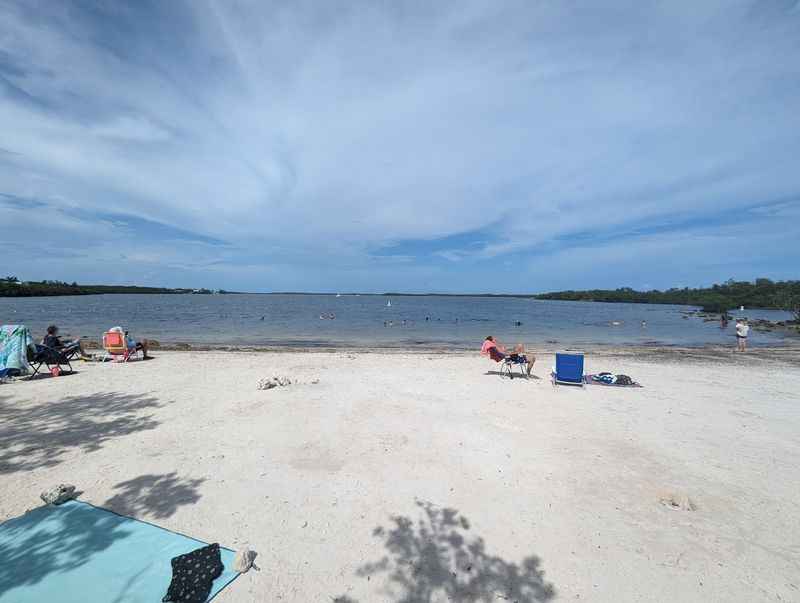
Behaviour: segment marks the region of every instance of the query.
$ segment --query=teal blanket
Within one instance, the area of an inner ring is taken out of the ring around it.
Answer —
[[[23,325],[2,325],[0,328],[0,371],[7,369],[18,369],[23,374],[27,374],[33,371],[27,360],[28,349],[34,349],[33,341],[29,329]]]
[[[189,552],[207,543],[78,501],[71,501],[59,506],[42,506],[0,525],[0,603],[152,603],[162,601],[171,579],[171,558]],[[214,582],[209,600],[239,575],[233,569],[234,551],[220,547],[221,557],[225,570]]]

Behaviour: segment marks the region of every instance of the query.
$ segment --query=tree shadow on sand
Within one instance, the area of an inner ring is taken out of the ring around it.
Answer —
[[[119,491],[104,503],[105,506],[121,514],[135,516],[149,515],[158,519],[169,517],[175,513],[180,506],[195,504],[201,497],[197,489],[204,479],[184,479],[173,472],[159,475],[148,474],[117,484],[112,488]]]
[[[27,406],[21,406],[7,398],[0,398],[0,475],[58,465],[67,453],[74,450],[93,452],[99,450],[109,440],[144,430],[154,429],[159,423],[149,414],[141,415],[142,410],[157,408],[161,406],[155,397],[144,395],[111,392],[80,396],[71,396],[55,402],[43,401]]]
[[[160,475],[146,475],[118,484],[114,488],[120,491],[103,504],[114,512],[104,513],[88,505],[64,506],[56,511],[54,507],[40,507],[27,514],[7,521],[0,526],[0,600],[5,601],[4,594],[12,589],[37,584],[52,574],[69,572],[89,562],[97,555],[101,555],[117,541],[131,535],[132,520],[124,515],[150,514],[156,518],[170,517],[181,505],[194,504],[200,497],[196,489],[203,479],[181,479],[174,473]],[[61,520],[49,521],[51,511]],[[125,600],[126,587],[116,600]],[[138,578],[138,574],[130,578],[129,583]],[[91,589],[97,586],[89,584],[85,588]]]
[[[39,529],[40,522],[30,523],[35,516],[41,520],[41,509],[37,509],[26,515],[8,521],[1,526],[4,545],[0,553],[0,600],[5,600],[3,594],[14,588],[37,584],[51,574],[68,572],[85,564],[95,555],[107,549],[116,541],[129,536],[130,532],[125,525],[129,520],[112,514],[95,513],[89,508],[78,506],[62,510],[66,514],[60,523],[49,529]],[[77,522],[82,529],[77,530],[71,526]],[[94,589],[97,585],[87,584],[86,589]],[[62,594],[76,596],[75,592]]]
[[[466,533],[470,530],[469,522],[454,509],[437,507],[430,502],[416,501],[423,513],[416,523],[406,516],[391,516],[393,526],[389,529],[379,526],[372,533],[383,542],[389,554],[378,561],[362,565],[355,574],[369,580],[381,574],[386,578],[386,594],[397,603],[433,603],[441,601],[457,601],[467,603],[506,601],[520,603],[538,603],[551,600],[555,595],[555,586],[545,581],[539,558],[534,555],[525,558],[519,566],[487,553],[483,539]],[[334,603],[358,603],[353,599],[344,595],[334,599]]]

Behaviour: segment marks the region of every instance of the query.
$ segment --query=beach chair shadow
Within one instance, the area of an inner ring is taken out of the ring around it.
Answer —
[[[514,378],[519,378],[529,380],[539,380],[542,378],[534,374],[528,375],[522,371],[522,374],[514,373]],[[493,376],[508,377],[508,372],[504,370],[489,370],[484,374],[488,376]]]

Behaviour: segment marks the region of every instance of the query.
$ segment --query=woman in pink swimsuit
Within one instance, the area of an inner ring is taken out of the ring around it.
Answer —
[[[529,359],[525,352],[524,346],[519,342],[511,354],[507,354],[505,348],[491,336],[487,336],[483,343],[481,350],[481,355],[486,355],[496,362],[500,362],[508,356],[515,363],[526,365],[527,375],[530,376],[536,359],[532,353]]]

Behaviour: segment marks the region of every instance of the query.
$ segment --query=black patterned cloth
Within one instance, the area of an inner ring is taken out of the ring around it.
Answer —
[[[172,580],[162,602],[189,603],[205,603],[210,593],[213,581],[222,573],[224,567],[221,561],[219,543],[214,543],[182,555],[175,557],[171,560],[172,570]]]

